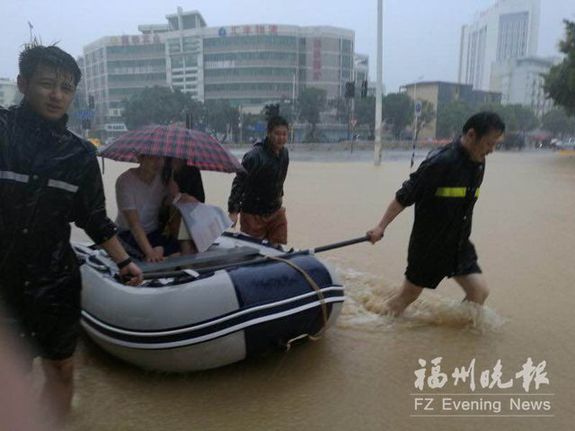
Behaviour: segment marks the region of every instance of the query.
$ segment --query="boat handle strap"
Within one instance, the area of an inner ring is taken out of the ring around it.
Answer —
[[[303,269],[297,265],[293,262],[283,258],[275,256],[268,256],[267,258],[271,260],[282,262],[288,265],[300,273],[316,293],[320,302],[322,312],[323,320],[323,325],[317,333],[313,335],[309,335],[310,340],[315,341],[319,340],[327,327],[328,319],[328,314],[327,307],[324,296],[320,288],[310,275]]]

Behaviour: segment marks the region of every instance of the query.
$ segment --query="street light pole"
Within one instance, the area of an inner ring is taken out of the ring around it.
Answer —
[[[422,80],[423,80],[424,76],[419,76],[415,82],[414,87],[414,93],[413,97],[414,107],[414,118],[412,134],[412,154],[410,164],[410,168],[413,168],[415,155],[416,145],[419,124],[419,117],[420,113],[417,109],[418,102],[417,97],[417,83]]]
[[[294,71],[293,74],[292,79],[293,77],[292,84],[292,95],[291,112],[292,116],[291,123],[291,143],[294,144],[294,130],[296,121],[295,114],[295,109],[296,87],[296,71]]]
[[[378,8],[377,15],[378,19],[377,40],[377,72],[376,95],[375,122],[374,163],[376,165],[380,165],[382,158],[382,105],[383,83],[383,20],[383,0],[378,0]]]
[[[244,125],[242,113],[242,107],[241,103],[238,107],[239,113],[239,144],[242,145],[243,143],[243,131]]]

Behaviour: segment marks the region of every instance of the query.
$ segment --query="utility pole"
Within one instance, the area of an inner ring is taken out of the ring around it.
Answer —
[[[296,110],[295,110],[296,88],[296,73],[297,69],[295,69],[293,73],[292,88],[291,112],[291,128],[290,126],[291,132],[291,138],[290,142],[294,145],[294,132],[296,120],[295,116]]]
[[[418,101],[417,96],[417,83],[423,79],[423,75],[417,78],[417,79],[414,85],[414,93],[413,97],[414,105],[414,118],[412,136],[412,154],[410,164],[410,168],[413,168],[415,155],[416,146],[419,124],[419,118],[422,112],[422,103]]]
[[[238,108],[239,112],[239,143],[240,145],[243,144],[243,131],[244,125],[242,113],[242,105],[240,104]]]
[[[350,138],[351,128],[351,124],[353,116],[353,102],[355,95],[355,85],[354,81],[348,81],[345,85],[345,91],[344,93],[346,110],[347,116],[346,120],[347,126],[347,139],[349,142]]]
[[[377,17],[378,21],[377,38],[377,72],[376,95],[375,122],[374,162],[376,166],[381,164],[382,156],[382,106],[383,84],[383,4],[383,0],[378,0],[378,6]]]

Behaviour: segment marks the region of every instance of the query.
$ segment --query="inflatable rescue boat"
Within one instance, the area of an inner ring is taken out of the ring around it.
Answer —
[[[155,264],[139,262],[146,279],[140,287],[126,286],[118,280],[118,269],[104,251],[85,244],[73,243],[74,250],[83,263],[81,267],[83,281],[82,302],[82,326],[93,341],[114,356],[143,368],[174,372],[194,371],[224,366],[271,350],[288,348],[294,340],[317,337],[337,319],[345,297],[344,288],[330,269],[309,251],[290,252],[242,234],[225,232],[207,251],[195,255],[174,257]]]

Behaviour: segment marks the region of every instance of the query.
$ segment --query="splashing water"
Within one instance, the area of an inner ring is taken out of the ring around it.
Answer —
[[[426,297],[424,294],[408,307],[402,316],[394,317],[386,314],[386,303],[400,286],[393,285],[380,277],[335,265],[336,273],[346,288],[347,299],[338,322],[338,327],[350,329],[371,330],[388,330],[409,329],[427,326],[441,326],[465,329],[478,334],[483,334],[489,332],[496,332],[505,324],[507,320],[490,307],[482,306],[472,302],[458,300],[441,296]]]
[[[455,299],[442,297],[434,297],[430,298],[420,298],[408,307],[404,315],[405,319],[413,326],[434,325],[467,329],[473,332],[480,334],[491,332],[496,332],[506,323],[506,319],[498,314],[492,308],[468,301],[460,301]]]

